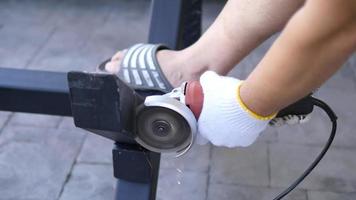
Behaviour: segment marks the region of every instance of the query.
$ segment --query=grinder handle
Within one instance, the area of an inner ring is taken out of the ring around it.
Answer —
[[[199,81],[192,81],[188,82],[185,88],[184,95],[185,93],[185,103],[190,109],[193,113],[196,119],[198,119],[201,113],[203,105],[204,100],[204,96],[202,87]]]
[[[190,109],[193,113],[196,118],[197,119],[198,119],[201,113],[203,105],[204,100],[204,96],[202,87],[199,81],[189,81],[185,87],[185,92],[184,90],[185,98],[185,102],[186,104]],[[313,110],[314,105],[313,103],[311,94],[309,94],[309,95],[301,99],[294,103],[279,111],[276,117],[283,117],[289,115],[305,115],[310,114]]]

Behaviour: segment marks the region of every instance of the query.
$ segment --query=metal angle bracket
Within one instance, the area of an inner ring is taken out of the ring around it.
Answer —
[[[144,100],[138,94],[115,75],[111,74],[79,72],[68,72],[68,81],[72,113],[74,120],[76,126],[97,134],[117,142],[130,143],[134,143],[133,136],[135,121],[135,107]]]

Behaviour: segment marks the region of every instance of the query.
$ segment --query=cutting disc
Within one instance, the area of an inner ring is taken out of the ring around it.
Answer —
[[[179,153],[190,147],[193,141],[196,129],[196,122],[193,113],[182,103],[174,99],[163,96],[152,96],[145,100],[145,105],[138,109],[136,125],[137,129],[135,140],[144,147],[152,151],[161,153],[174,152]]]

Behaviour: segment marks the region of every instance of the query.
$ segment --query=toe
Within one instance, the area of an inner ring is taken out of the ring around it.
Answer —
[[[125,49],[125,50],[119,51],[110,59],[113,61],[117,61],[122,60],[127,50]]]
[[[119,72],[121,63],[127,50],[125,49],[126,50],[119,51],[112,57],[110,62],[106,63],[105,68],[108,72],[113,73],[115,74]]]
[[[105,65],[105,69],[109,72],[115,74],[117,74],[119,72],[121,60],[115,61],[117,60],[109,62]]]

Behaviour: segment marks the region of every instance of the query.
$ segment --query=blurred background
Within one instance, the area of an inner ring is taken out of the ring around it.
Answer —
[[[91,71],[102,61],[113,55],[117,50],[125,48],[135,43],[147,41],[149,24],[150,0],[0,0],[0,67],[58,71],[81,70]],[[113,199],[115,181],[112,175],[112,163],[111,158],[112,142],[100,137],[75,128],[71,118],[4,112],[0,112],[0,200],[94,200]],[[161,166],[157,200],[232,200],[270,200],[299,176],[321,150],[328,136],[331,127],[328,118],[320,111],[316,109],[310,122],[302,125],[267,129],[255,144],[247,148],[218,148],[210,145],[196,146],[185,156],[179,159],[163,157]],[[347,62],[342,69],[319,90],[316,95],[329,103],[339,117],[339,127],[335,142],[326,156],[308,178],[290,195],[285,199],[296,200],[356,200],[356,58],[355,53]],[[277,34],[265,42],[239,64],[230,75],[244,79],[262,57],[277,36]],[[203,7],[203,24],[204,30],[210,25],[224,5],[224,0],[206,0]]]

